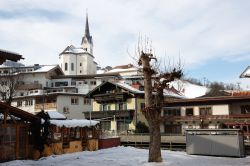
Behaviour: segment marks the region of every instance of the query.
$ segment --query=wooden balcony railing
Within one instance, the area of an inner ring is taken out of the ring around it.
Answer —
[[[118,93],[108,93],[95,95],[93,96],[96,102],[100,103],[104,103],[116,101],[125,101],[129,96],[129,94],[128,93],[120,92]]]
[[[114,118],[115,115],[115,118],[132,118],[134,114],[134,110],[110,110],[108,111],[92,111],[91,114],[91,118],[94,119],[101,119],[110,118]],[[90,119],[90,112],[84,112],[85,117],[86,119]]]
[[[46,103],[42,104],[37,104],[35,105],[35,109],[39,110],[44,109],[53,109],[57,107],[56,104],[57,103]]]
[[[233,114],[229,115],[203,115],[187,116],[172,116],[166,115],[162,117],[162,120],[179,121],[192,121],[209,120],[229,120],[246,119],[250,119],[250,114]]]
[[[21,84],[17,85],[16,89],[19,90],[29,90],[38,89],[42,89],[42,84]]]

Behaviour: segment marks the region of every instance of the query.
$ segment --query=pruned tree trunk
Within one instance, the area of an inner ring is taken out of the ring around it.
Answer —
[[[144,81],[145,103],[145,109],[143,110],[143,114],[148,122],[150,135],[149,152],[148,162],[162,162],[161,149],[161,135],[160,131],[161,117],[161,109],[164,101],[164,97],[163,92],[166,87],[168,87],[168,83],[172,81],[176,78],[180,78],[182,75],[182,71],[181,69],[177,70],[174,68],[171,72],[167,72],[159,75],[155,78],[154,79],[151,77],[156,74],[156,72],[150,64],[151,59],[157,59],[150,53],[144,53],[142,50],[139,60],[138,64],[143,67],[142,68],[144,77]],[[153,80],[154,80],[154,86],[151,84],[153,84]]]
[[[160,162],[162,161],[160,145],[161,145],[160,125],[160,110],[156,108],[156,106],[154,103],[153,96],[152,77],[152,76],[155,72],[151,69],[150,62],[150,57],[142,52],[140,59],[140,62],[143,67],[144,81],[145,101],[145,108],[143,111],[143,113],[148,122],[149,126],[150,137],[149,152],[149,156],[148,161],[151,162]]]

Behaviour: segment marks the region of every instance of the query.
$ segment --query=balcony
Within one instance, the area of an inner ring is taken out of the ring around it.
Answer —
[[[37,110],[46,109],[44,110],[53,109],[57,108],[56,103],[46,103],[42,104],[35,104],[35,109]]]
[[[132,118],[134,114],[134,110],[112,110],[108,111],[92,111],[91,114],[91,118],[94,119],[111,118],[113,118],[115,115],[115,118]],[[84,113],[86,119],[90,119],[90,112],[84,112]]]
[[[124,92],[119,92],[121,93],[108,93],[95,95],[93,96],[95,101],[98,103],[103,103],[114,102],[119,101],[121,102],[126,101],[129,96],[129,94]]]
[[[15,89],[20,90],[29,90],[38,89],[42,89],[42,84],[36,84],[32,83],[34,84],[21,84],[17,85],[17,88]]]
[[[204,115],[188,116],[175,116],[167,115],[162,117],[163,122],[164,121],[166,120],[173,121],[194,121],[207,120],[211,121],[209,120],[237,120],[250,119],[250,114],[233,114],[231,115]]]

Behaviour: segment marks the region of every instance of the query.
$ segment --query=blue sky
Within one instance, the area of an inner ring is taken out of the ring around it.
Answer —
[[[59,61],[58,57],[65,47],[71,44],[79,47],[84,31],[86,8],[89,14],[90,33],[92,34],[94,43],[94,53],[95,59],[100,66],[104,67],[108,65],[112,66],[131,63],[134,63],[130,56],[134,54],[135,46],[137,42],[139,34],[145,35],[151,39],[153,43],[153,47],[157,56],[162,59],[171,59],[178,60],[179,55],[184,66],[185,73],[190,77],[194,77],[200,79],[206,78],[212,81],[234,82],[242,82],[243,85],[250,85],[248,79],[238,79],[241,72],[249,65],[250,55],[250,18],[250,0],[244,0],[160,0],[156,1],[152,0],[89,0],[74,0],[70,1],[66,0],[24,0],[20,1],[10,0],[0,0],[0,48],[17,52],[24,55],[25,59],[23,63],[27,65],[36,63],[43,64],[57,64]]]

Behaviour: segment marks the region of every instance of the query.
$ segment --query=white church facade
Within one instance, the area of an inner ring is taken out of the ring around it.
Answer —
[[[83,37],[82,38],[81,46],[80,47],[76,47],[73,45],[67,46],[64,50],[59,56],[60,66],[65,75],[79,75],[96,74],[97,63],[94,61],[93,50],[93,44],[92,37],[90,34],[88,20],[88,16],[86,16],[85,33]]]

